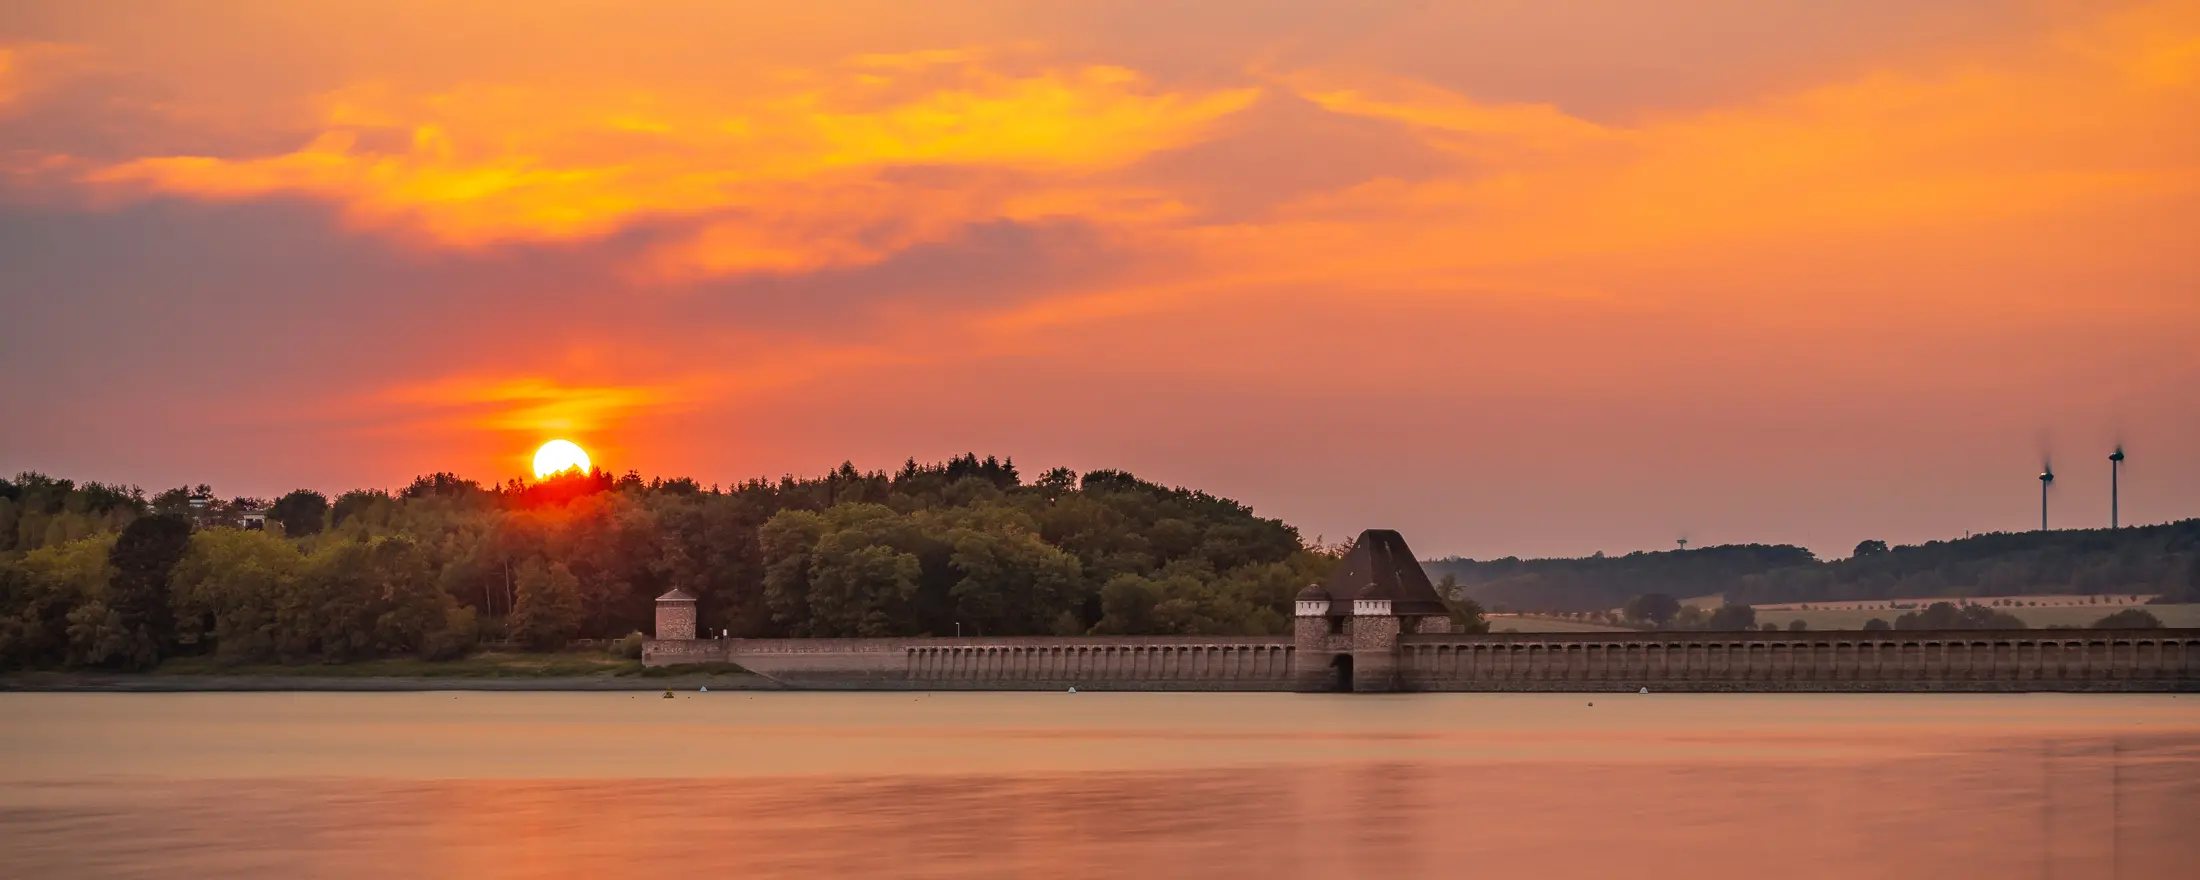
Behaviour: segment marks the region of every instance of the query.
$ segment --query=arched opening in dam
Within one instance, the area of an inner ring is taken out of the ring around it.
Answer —
[[[1348,693],[1353,691],[1353,657],[1348,653],[1336,655],[1331,664],[1334,675],[1331,689],[1336,692]]]

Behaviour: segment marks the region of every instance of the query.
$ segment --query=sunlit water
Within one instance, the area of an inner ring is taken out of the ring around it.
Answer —
[[[1389,697],[1226,694],[827,694],[418,693],[410,694],[0,694],[0,877],[1126,877],[2129,878],[2200,876],[2200,698],[2159,696],[1433,695]]]

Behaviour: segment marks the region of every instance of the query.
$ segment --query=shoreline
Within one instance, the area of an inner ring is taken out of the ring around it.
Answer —
[[[307,692],[417,692],[450,691],[506,692],[594,692],[691,691],[707,686],[714,690],[740,691],[781,690],[785,687],[753,674],[702,674],[653,677],[625,676],[553,676],[531,677],[459,676],[356,676],[179,674],[61,673],[16,673],[0,677],[0,692],[133,693]]]

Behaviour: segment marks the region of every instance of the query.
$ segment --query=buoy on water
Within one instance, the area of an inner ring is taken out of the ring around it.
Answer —
[[[1646,687],[1642,687],[1638,690],[1638,694],[1645,695],[1649,694],[1649,690]]]
[[[1066,691],[1071,694],[1075,694],[1079,691],[1073,686]]]
[[[674,694],[669,688],[663,694],[663,698],[668,699],[674,699]]]
[[[709,691],[707,685],[700,687],[700,693],[708,693]]]

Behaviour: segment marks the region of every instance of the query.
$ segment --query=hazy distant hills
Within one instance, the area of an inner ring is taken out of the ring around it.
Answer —
[[[1804,548],[1786,545],[1730,545],[1571,559],[1444,559],[1425,563],[1432,578],[1455,577],[1467,595],[1492,610],[1593,611],[1616,608],[1638,595],[1656,592],[1683,598],[1724,592],[1731,601],[1755,604],[1904,598],[2052,594],[2160,593],[2170,601],[2200,601],[2200,518],[2159,525],[2108,529],[1991,533],[1964,539],[1889,548],[1879,542],[1865,541],[1850,559],[1820,561]]]

